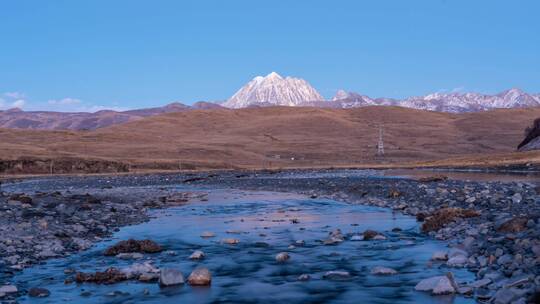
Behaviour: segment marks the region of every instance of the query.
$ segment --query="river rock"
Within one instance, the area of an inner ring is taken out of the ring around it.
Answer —
[[[211,280],[212,280],[210,271],[206,268],[200,267],[201,268],[196,268],[190,275],[188,278],[188,283],[193,286],[206,286],[211,284]]]
[[[106,270],[102,272],[99,271],[94,273],[87,273],[77,272],[75,276],[75,281],[78,283],[84,283],[109,284],[118,283],[116,282],[124,281],[128,279],[125,273],[122,272],[116,268],[112,267],[106,269]]]
[[[349,272],[345,271],[327,271],[323,276],[324,279],[333,280],[338,280],[336,281],[343,280],[347,280],[351,279],[351,276]]]
[[[215,237],[215,234],[212,232],[204,231],[206,232],[204,232],[199,236],[202,238],[210,238]]]
[[[160,272],[159,281],[159,285],[163,287],[179,285],[184,284],[184,277],[180,271],[176,269],[167,268],[163,268]]]
[[[377,266],[371,269],[371,274],[376,275],[394,275],[399,273],[395,270],[391,268],[381,266]]]
[[[5,285],[0,287],[0,293],[7,294],[13,293],[17,293],[18,292],[18,288],[14,285]]]
[[[196,249],[189,257],[189,259],[194,260],[200,260],[204,258],[205,257],[205,253],[203,251],[197,250]]]
[[[364,239],[363,235],[353,235],[350,239],[350,241],[363,241]]]
[[[494,296],[493,299],[492,303],[497,304],[509,304],[518,299],[520,295],[514,288],[504,288],[497,291]]]
[[[35,288],[30,288],[28,292],[29,296],[32,297],[40,298],[47,297],[50,295],[50,291],[44,288],[34,287]]]
[[[485,279],[478,280],[470,284],[468,284],[472,287],[477,288],[481,288],[486,286],[490,284],[491,283],[491,279],[487,278],[483,278]]]
[[[455,285],[448,276],[436,276],[425,279],[421,281],[415,286],[415,290],[420,291],[431,291],[435,295],[451,294],[456,292]]]
[[[231,245],[235,245],[239,243],[240,241],[238,239],[230,238],[226,238],[222,240],[222,243]]]
[[[442,251],[437,251],[432,254],[431,260],[436,261],[444,261],[448,260],[448,256],[446,252]]]
[[[105,250],[104,255],[109,256],[113,256],[122,253],[132,253],[136,252],[141,253],[156,253],[162,251],[162,247],[154,241],[148,239],[142,240],[129,239],[127,240],[121,241]]]
[[[144,257],[143,254],[136,252],[132,253],[120,253],[116,255],[116,258],[127,260],[132,259],[141,259]]]
[[[365,230],[363,234],[363,239],[366,240],[370,240],[380,234],[376,231],[372,230]]]
[[[283,263],[289,260],[290,258],[289,254],[286,252],[281,252],[277,254],[275,258],[276,262],[281,263]]]
[[[459,255],[449,258],[446,264],[450,267],[464,267],[467,263],[467,257],[463,255]]]
[[[453,285],[450,279],[449,278],[445,276],[443,279],[439,280],[433,289],[432,292],[433,295],[441,295],[452,294],[456,292],[456,290]]]
[[[308,274],[302,274],[298,277],[298,281],[307,281],[311,279],[311,276]]]
[[[120,271],[124,274],[126,275],[127,279],[132,279],[137,278],[141,275],[147,273],[158,273],[160,272],[158,268],[154,267],[150,262],[145,262],[141,264],[137,263],[121,269]]]

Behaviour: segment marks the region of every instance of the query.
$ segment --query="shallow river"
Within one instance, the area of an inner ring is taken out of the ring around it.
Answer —
[[[427,266],[432,252],[445,249],[444,243],[426,239],[418,233],[418,225],[413,218],[397,214],[385,209],[348,204],[325,199],[312,199],[297,195],[279,193],[224,190],[214,190],[209,193],[208,201],[194,201],[187,205],[153,212],[153,219],[146,223],[123,228],[110,239],[99,243],[87,251],[67,258],[53,260],[26,270],[13,278],[20,287],[45,287],[51,291],[51,297],[40,299],[23,297],[18,300],[23,303],[213,303],[229,302],[234,303],[447,303],[473,303],[473,300],[455,296],[434,297],[413,290],[416,283],[424,278],[445,273],[449,270],[440,265]],[[211,286],[193,288],[186,284],[178,287],[160,288],[157,283],[142,283],[131,281],[109,285],[81,284],[63,284],[68,275],[64,274],[64,269],[70,268],[86,272],[92,272],[114,266],[119,268],[149,260],[159,267],[173,267],[181,270],[186,278],[197,265],[207,267],[213,275]],[[145,255],[144,260],[128,261],[101,255],[103,249],[120,240],[130,238],[150,238],[176,254],[166,252]],[[346,241],[335,246],[326,246],[319,242],[337,227],[344,233],[360,233],[367,229],[373,229],[384,233],[389,239],[382,241]],[[322,278],[325,271],[346,270],[353,275],[348,281],[333,281]],[[400,271],[397,276],[371,276],[370,269],[375,266],[388,266]],[[458,281],[473,281],[473,275],[464,270],[452,269]],[[188,256],[196,249],[206,252],[206,258],[198,262],[189,260]],[[289,252],[291,259],[285,264],[276,264],[275,255],[283,251]],[[237,238],[241,242],[236,245],[224,245],[219,241],[224,238]],[[204,239],[199,236],[204,231],[215,232],[216,238]],[[303,282],[296,280],[303,273],[311,274],[311,280]],[[289,246],[299,240],[305,240],[305,245],[290,249]],[[390,232],[395,227],[401,228],[402,232]]]

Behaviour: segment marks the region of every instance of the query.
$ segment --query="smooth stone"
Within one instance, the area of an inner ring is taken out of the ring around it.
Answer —
[[[141,259],[145,256],[143,254],[139,253],[121,253],[116,255],[116,258],[128,260],[129,259]]]
[[[197,250],[196,249],[189,257],[189,259],[194,260],[200,260],[204,258],[205,257],[205,253],[203,251]]]
[[[197,268],[189,275],[188,279],[188,283],[193,286],[206,286],[211,284],[211,280],[212,280],[210,271],[206,268],[200,267],[201,268]]]
[[[445,276],[436,276],[428,278],[422,280],[415,286],[415,290],[418,291],[432,291],[437,285],[439,281],[444,279],[448,280],[449,279]]]
[[[11,293],[17,293],[18,291],[17,287],[13,285],[5,285],[1,287],[0,288],[0,293],[8,294]]]
[[[199,236],[202,238],[210,238],[215,237],[215,234],[212,232],[204,231],[206,232],[204,232]]]
[[[239,243],[240,241],[237,239],[230,238],[226,238],[222,240],[222,243],[231,245],[235,245]]]
[[[311,276],[308,274],[302,274],[298,277],[298,281],[307,281],[311,279]]]
[[[371,274],[376,275],[395,275],[399,273],[395,270],[391,268],[381,266],[377,266],[371,269]]]
[[[386,240],[387,238],[383,235],[380,234],[375,236],[371,239],[374,240]]]
[[[324,279],[333,280],[347,280],[351,278],[351,276],[349,272],[345,271],[327,271],[323,276]]]
[[[444,261],[448,260],[448,256],[446,252],[442,251],[437,251],[432,254],[431,260],[438,261]]]
[[[281,252],[276,255],[275,259],[278,263],[282,263],[285,262],[291,258],[287,252]]]
[[[434,288],[433,287],[432,294],[435,295],[441,295],[452,294],[456,292],[456,291],[452,283],[449,278],[445,276],[445,277],[438,281]]]
[[[40,298],[47,297],[50,295],[50,291],[44,288],[35,287],[29,289],[28,293],[30,297],[35,297]]]
[[[350,241],[363,241],[364,239],[363,235],[353,235],[350,239]]]
[[[121,269],[121,273],[125,274],[128,279],[137,278],[142,274],[147,273],[158,273],[159,269],[155,267],[149,262],[145,262],[141,264],[137,263]]]
[[[480,288],[489,285],[491,283],[491,279],[487,278],[483,278],[485,279],[478,280],[470,284],[469,285],[474,288]]]
[[[163,268],[160,272],[159,281],[159,285],[164,287],[184,284],[184,278],[182,274],[179,270],[175,269],[167,268]]]
[[[158,274],[160,273],[143,273],[139,276],[138,280],[142,282],[151,282],[159,280],[160,275]]]
[[[462,267],[467,264],[467,257],[462,255],[456,255],[458,256],[454,256],[449,259],[448,260],[446,264],[451,267]]]
[[[466,295],[472,295],[474,290],[472,287],[465,286],[463,287],[459,287],[457,291],[459,294]]]

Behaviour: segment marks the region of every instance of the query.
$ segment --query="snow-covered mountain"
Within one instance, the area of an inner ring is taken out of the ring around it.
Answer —
[[[264,77],[257,76],[221,105],[230,108],[241,108],[257,106],[271,106],[275,105],[286,106],[307,106],[337,108],[351,108],[367,106],[398,106],[410,108],[434,111],[458,113],[465,112],[483,111],[498,108],[513,108],[536,107],[540,106],[540,94],[529,94],[519,89],[515,88],[493,95],[474,93],[436,93],[402,99],[382,98],[374,98],[353,92],[347,92],[343,90],[338,90],[335,96],[330,100],[326,100],[306,81],[302,79],[289,77],[282,78],[279,74],[273,72]]]
[[[221,105],[231,108],[242,108],[257,105],[271,105],[294,106],[301,106],[310,101],[320,101],[324,99],[308,82],[302,79],[290,77],[283,78],[279,74],[272,72],[265,77],[257,76],[233,95],[229,100]]]
[[[373,99],[367,96],[341,90],[338,91],[332,101],[339,103],[338,107],[346,108],[367,106],[374,105],[387,105],[443,112],[451,112],[455,113],[481,111],[499,108],[513,108],[536,107],[540,106],[540,94],[528,94],[519,89],[514,88],[495,95],[491,95],[475,93],[435,93],[423,96],[411,97],[401,100],[385,98],[381,98]]]

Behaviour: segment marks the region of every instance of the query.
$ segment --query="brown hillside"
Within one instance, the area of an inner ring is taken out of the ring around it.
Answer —
[[[194,111],[165,114],[93,131],[81,132],[60,132],[1,129],[0,134],[1,159],[12,159],[23,156],[48,157],[62,156],[107,159],[158,168],[190,168],[194,165],[201,167],[282,167],[360,165],[381,164],[402,164],[407,162],[432,161],[471,155],[499,154],[512,153],[522,138],[523,131],[540,113],[540,108],[497,110],[493,111],[461,114],[440,113],[393,107],[371,107],[351,109],[334,109],[274,107],[235,110],[219,109]],[[385,158],[381,159],[375,156],[379,125],[384,126]]]

